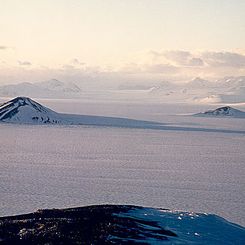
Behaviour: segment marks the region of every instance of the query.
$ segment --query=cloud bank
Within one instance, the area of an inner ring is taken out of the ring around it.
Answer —
[[[197,52],[193,52],[182,50],[158,51],[153,50],[145,53],[138,57],[136,55],[131,63],[124,63],[118,66],[114,66],[110,64],[106,66],[90,65],[85,62],[81,61],[77,58],[72,58],[67,62],[61,63],[54,67],[47,67],[28,60],[17,60],[18,66],[11,65],[2,60],[0,64],[0,84],[6,83],[29,81],[40,81],[44,79],[56,78],[66,80],[85,81],[91,81],[101,83],[111,83],[123,81],[129,82],[134,81],[160,81],[164,80],[175,81],[187,81],[194,77],[211,78],[218,78],[226,76],[245,76],[245,55],[237,52],[217,52],[211,51]],[[0,46],[0,48],[4,49],[6,46]]]
[[[0,45],[0,50],[4,50],[9,49],[7,48],[9,47],[5,46]]]
[[[236,53],[228,52],[204,52],[202,55],[202,57],[209,66],[230,67],[244,68],[245,66],[245,55],[240,54]]]
[[[33,64],[31,62],[27,61],[18,61],[18,64],[21,66],[30,66]]]

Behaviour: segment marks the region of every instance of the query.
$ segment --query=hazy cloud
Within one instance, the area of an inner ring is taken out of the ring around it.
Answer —
[[[217,78],[227,76],[245,76],[245,56],[243,53],[229,52],[193,52],[176,50],[174,51],[157,51],[143,52],[138,56],[133,56],[132,62],[127,62],[115,65],[107,66],[92,66],[82,62],[77,58],[72,59],[65,63],[51,67],[37,66],[26,60],[19,60],[17,66],[15,61],[19,58],[13,59],[11,65],[7,60],[6,63],[0,61],[0,82],[13,82],[26,80],[35,81],[48,79],[51,77],[56,77],[59,79],[82,81],[90,86],[90,81],[95,87],[97,83],[105,83],[127,82],[136,80],[142,82],[165,80],[180,81],[186,81],[198,76],[204,78]]]
[[[239,54],[240,53],[228,52],[204,52],[202,55],[202,56],[206,63],[210,66],[223,66],[227,67],[228,66],[233,67],[244,68],[245,66],[245,55]]]
[[[172,51],[168,51],[162,52],[151,51],[150,53],[156,61],[156,59],[164,58],[168,61],[175,64],[176,65],[181,67],[182,66],[203,66],[204,64],[203,60],[199,57],[195,56],[195,55],[188,51],[176,50]]]
[[[140,67],[141,66],[135,63],[131,63],[124,65],[120,70],[120,72],[131,74],[140,73],[142,73],[142,68]]]
[[[86,65],[86,63],[78,61],[80,60],[76,58],[75,58],[71,60],[71,64],[76,65],[82,65],[80,66],[85,65]]]
[[[64,64],[66,65],[62,65],[62,69],[66,69],[64,70],[68,69],[66,70],[71,70],[75,68],[73,65]]]
[[[18,64],[21,66],[30,66],[33,64],[31,62],[27,61],[18,61]]]
[[[166,74],[173,73],[178,71],[178,68],[174,66],[167,64],[156,64],[152,65],[146,65],[143,70],[144,72],[151,73],[161,73]]]
[[[9,48],[6,46],[1,46],[0,44],[0,50],[5,50]]]
[[[199,57],[197,57],[190,52],[186,51],[176,50],[178,51],[170,51],[164,52],[164,55],[167,59],[172,61],[176,63],[177,65],[182,66],[203,66],[204,64],[203,60]]]
[[[9,50],[15,50],[15,47],[8,46],[4,45],[0,45],[0,51]]]
[[[192,66],[203,66],[204,64],[203,60],[200,58],[191,58],[189,61],[189,65]]]
[[[188,51],[174,50],[176,51],[167,51],[163,52],[151,51],[150,54],[156,59],[164,58],[168,61],[180,67],[191,66],[189,67],[196,66],[200,66],[200,67],[205,65],[211,67],[228,67],[245,68],[245,55],[233,52],[203,52],[195,54],[192,53]]]
[[[70,70],[79,69],[83,69],[83,71],[86,67],[85,68],[86,63],[82,62],[81,62],[76,58],[72,59],[68,64],[65,64],[61,65],[61,69],[64,70]]]
[[[163,54],[167,59],[172,60],[180,64],[186,64],[188,60],[191,56],[191,53],[186,51],[166,51],[168,52],[164,52]]]
[[[131,63],[126,65],[119,70],[119,72],[122,72],[126,74],[134,74],[151,73],[158,74],[156,73],[162,74],[166,73],[168,74],[174,72],[175,72],[179,69],[178,68],[172,65],[168,64],[164,64],[160,63],[156,64],[141,64]]]

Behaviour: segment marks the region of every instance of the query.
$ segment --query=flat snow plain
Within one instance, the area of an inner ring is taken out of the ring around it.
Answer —
[[[179,210],[199,212],[214,213],[241,225],[245,226],[245,119],[219,118],[200,118],[173,114],[195,113],[211,108],[206,105],[201,106],[160,104],[123,104],[101,103],[80,101],[38,100],[42,104],[59,112],[124,117],[162,122],[172,127],[162,130],[85,126],[53,126],[0,124],[1,143],[0,148],[0,216],[31,212],[40,208],[59,208],[97,204],[130,204]]]

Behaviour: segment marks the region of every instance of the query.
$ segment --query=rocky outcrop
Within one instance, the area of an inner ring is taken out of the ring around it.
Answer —
[[[34,213],[12,217],[0,218],[0,244],[86,244],[126,244],[149,239],[153,239],[157,241],[168,241],[170,237],[176,237],[177,235],[173,232],[167,229],[163,229],[156,221],[145,220],[125,215],[129,210],[134,210],[141,209],[140,207],[128,206],[107,205],[95,206],[57,210],[40,210]]]

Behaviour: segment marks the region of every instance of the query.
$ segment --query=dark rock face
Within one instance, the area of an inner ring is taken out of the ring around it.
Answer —
[[[31,123],[40,124],[56,124],[60,123],[59,118],[58,120],[59,115],[55,112],[45,107],[29,98],[25,97],[17,97],[1,105],[0,106],[0,121],[7,122],[11,122],[28,123],[33,124]]]
[[[1,121],[2,120],[9,118],[10,118],[15,115],[18,111],[19,107],[27,106],[31,106],[32,107],[36,110],[42,113],[47,113],[47,110],[42,106],[36,102],[32,101],[30,98],[22,97],[17,97],[1,105],[0,114]],[[1,115],[5,114],[4,115],[4,116]]]
[[[205,112],[205,114],[221,115],[229,115],[231,110],[232,110],[232,108],[228,106],[224,106],[226,107],[221,107],[214,110]]]
[[[46,244],[128,244],[147,244],[146,239],[154,239],[160,242],[168,241],[168,237],[176,237],[177,235],[171,231],[163,229],[157,222],[139,219],[125,215],[129,211],[136,210],[142,208],[133,206],[103,205],[101,206],[92,206],[59,210],[55,209],[51,210],[42,210],[29,214],[10,217],[6,217],[0,218],[0,244],[33,244],[37,245]]]
[[[230,117],[241,118],[245,118],[245,112],[240,110],[235,109],[229,106],[224,106],[213,110],[209,110],[202,113],[198,113],[193,115],[196,116],[202,116],[219,117]]]

